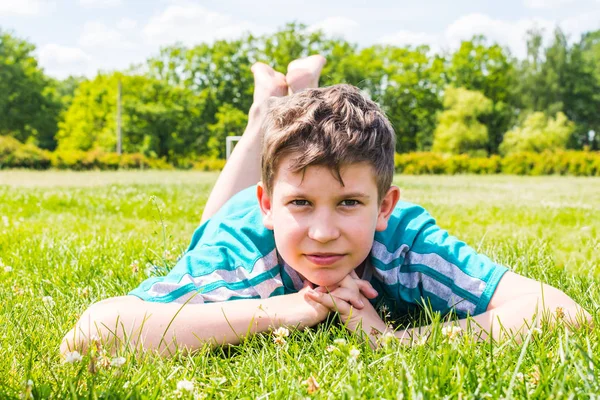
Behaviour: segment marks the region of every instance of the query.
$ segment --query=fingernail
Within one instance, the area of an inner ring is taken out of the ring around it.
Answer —
[[[362,307],[364,307],[364,302],[361,300],[359,300],[359,305]]]

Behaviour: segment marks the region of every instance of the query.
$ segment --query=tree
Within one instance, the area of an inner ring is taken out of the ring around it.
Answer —
[[[519,74],[521,78],[517,87],[518,98],[520,102],[519,106],[526,116],[534,111],[544,112],[548,115],[555,115],[559,112],[563,112],[569,119],[575,123],[575,130],[568,145],[570,147],[579,148],[588,143],[588,130],[600,130],[600,79],[597,74],[597,60],[594,55],[599,51],[598,40],[593,32],[583,35],[580,42],[570,45],[567,36],[558,27],[554,33],[554,38],[551,44],[544,50],[541,46],[541,32],[532,30],[529,34],[528,47],[530,53],[525,61],[521,64]]]
[[[34,45],[0,30],[0,135],[10,135],[22,142],[29,142],[47,149],[53,149],[55,145],[54,138],[58,116],[60,112],[60,105],[54,94],[54,89],[49,80],[44,74],[33,55],[35,49]]]
[[[444,110],[439,117],[439,123],[435,130],[432,150],[436,152],[458,154],[485,155],[488,141],[488,128],[480,122],[479,118],[492,111],[492,102],[481,93],[461,88],[447,87],[444,97]]]
[[[436,56],[428,56],[429,48],[424,46],[415,48],[386,47],[381,50],[384,64],[382,68],[385,74],[382,78],[382,91],[381,104],[395,130],[397,138],[396,151],[403,152],[421,150],[428,150],[432,144],[437,114],[442,108],[441,94],[443,90],[444,84],[442,76],[444,67],[442,59]]]
[[[210,92],[206,91],[197,95],[188,89],[179,87],[172,87],[161,81],[141,76],[115,73],[110,75],[98,75],[94,80],[81,83],[59,129],[58,136],[60,150],[89,150],[98,148],[107,151],[114,151],[116,144],[116,109],[117,87],[120,79],[123,87],[122,104],[123,113],[122,118],[123,151],[128,152],[141,152],[147,155],[158,157],[165,157],[170,161],[176,161],[181,158],[190,157],[205,151],[208,139],[208,120],[207,111],[212,113]]]
[[[489,153],[496,153],[504,133],[514,122],[516,113],[513,106],[514,102],[512,89],[517,79],[515,72],[515,62],[508,51],[497,44],[488,45],[485,36],[478,35],[467,41],[463,41],[460,47],[450,58],[446,71],[447,80],[450,85],[480,92],[486,97],[492,101],[492,110],[483,117],[482,121],[488,128],[489,140],[485,147]]]
[[[562,112],[558,112],[555,118],[547,117],[543,112],[534,112],[526,118],[522,125],[506,133],[504,140],[500,147],[501,154],[507,154],[513,152],[525,151],[540,152],[547,150],[565,149],[575,127],[573,123]]]
[[[211,136],[208,142],[208,151],[207,156],[215,158],[225,158],[226,146],[226,137],[231,136],[242,135],[247,124],[248,120],[247,114],[237,109],[229,104],[225,104],[220,107],[216,115],[216,122],[208,127]]]

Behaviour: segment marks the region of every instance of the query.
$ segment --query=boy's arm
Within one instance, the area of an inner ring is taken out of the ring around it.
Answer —
[[[307,298],[304,294],[311,289],[306,287],[297,293],[262,299],[252,299],[200,304],[157,303],[143,301],[134,296],[125,296],[108,299],[92,305],[82,316],[74,328],[64,338],[60,348],[63,355],[72,350],[86,351],[91,339],[96,335],[109,348],[116,338],[118,344],[112,348],[114,350],[124,343],[135,349],[157,350],[164,355],[173,354],[177,348],[189,351],[203,347],[207,343],[211,345],[236,344],[243,338],[250,334],[266,331],[273,327],[285,326],[301,328],[314,325],[323,320],[329,312],[327,308]]]
[[[487,340],[491,334],[496,341],[513,337],[520,341],[530,329],[537,326],[542,318],[551,316],[553,321],[560,318],[572,326],[578,326],[583,323],[592,321],[590,314],[563,292],[550,286],[508,271],[501,279],[485,312],[470,318],[444,323],[444,326],[458,326],[480,340]],[[347,282],[342,281],[341,287],[346,289],[341,296],[334,291],[330,293],[311,293],[310,297],[331,309],[339,312],[348,329],[353,331],[362,330],[362,334],[370,340],[371,345],[375,347],[381,334],[390,330],[370,304],[360,310],[352,308],[349,302],[353,297],[361,297],[360,293],[351,290]],[[431,331],[431,325],[393,332],[404,343],[410,345],[421,337],[427,337]]]

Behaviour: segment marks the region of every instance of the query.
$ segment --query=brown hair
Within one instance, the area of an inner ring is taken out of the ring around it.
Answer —
[[[328,166],[333,172],[343,186],[339,168],[345,165],[366,162],[373,167],[378,189],[379,200],[381,201],[391,186],[394,170],[395,135],[391,125],[378,105],[364,96],[355,86],[341,84],[325,88],[309,89],[290,96],[272,99],[262,129],[264,139],[261,158],[262,180],[268,193],[272,194],[274,180],[280,160],[289,154],[295,154],[290,170],[297,172],[313,165]]]

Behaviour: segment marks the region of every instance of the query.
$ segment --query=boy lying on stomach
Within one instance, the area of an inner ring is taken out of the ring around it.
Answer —
[[[348,328],[366,335],[374,346],[378,336],[389,329],[376,312],[373,304],[384,304],[397,315],[424,305],[442,313],[452,311],[462,318],[457,323],[465,329],[468,315],[480,326],[471,326],[481,338],[501,336],[500,326],[515,335],[526,329],[534,316],[558,310],[572,323],[592,318],[568,296],[556,289],[509,271],[437,227],[434,219],[421,207],[400,200],[400,189],[391,185],[394,171],[395,133],[377,104],[364,97],[357,88],[345,84],[317,89],[319,75],[325,61],[320,55],[291,62],[286,77],[261,63],[253,65],[256,86],[248,126],[212,192],[203,214],[203,224],[195,231],[189,249],[167,276],[149,278],[127,296],[108,299],[92,305],[63,340],[60,351],[85,350],[92,336],[98,335],[105,343],[117,339],[144,348],[172,352],[176,347],[192,350],[207,344],[237,344],[246,333],[262,332],[282,326],[301,328],[317,325],[331,312],[338,312]],[[408,331],[398,331],[393,334],[410,344],[413,335]]]

